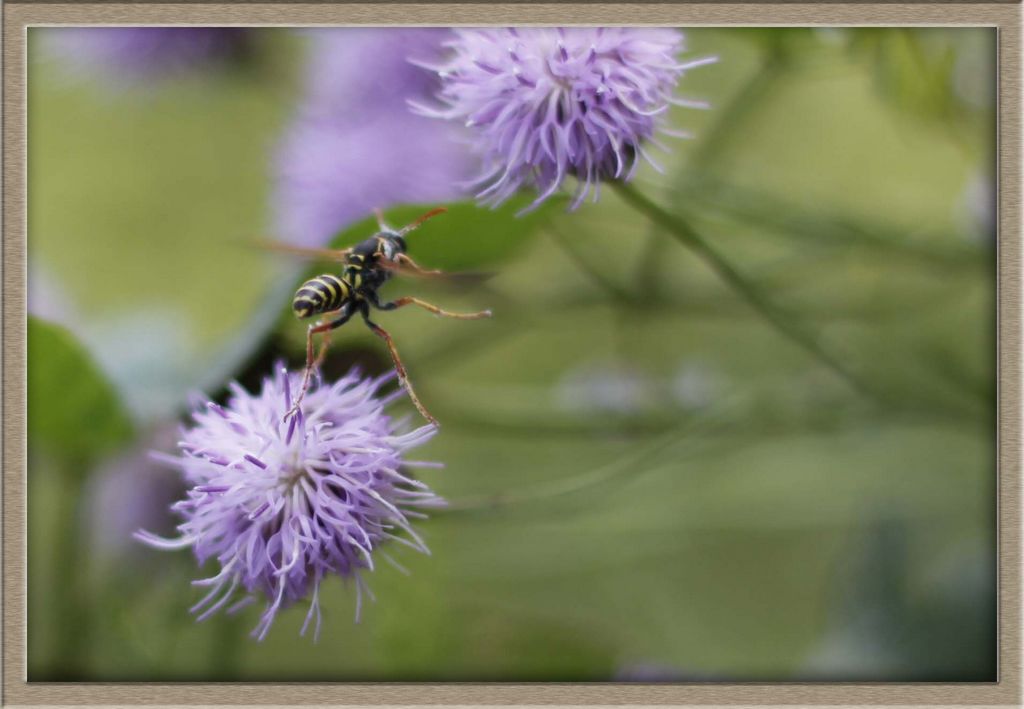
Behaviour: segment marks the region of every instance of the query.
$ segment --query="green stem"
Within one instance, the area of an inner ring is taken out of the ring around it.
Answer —
[[[757,312],[765,318],[776,330],[811,354],[833,371],[859,392],[877,400],[877,394],[820,343],[794,319],[769,300],[755,285],[739,272],[681,217],[671,214],[628,184],[621,182],[611,182],[612,186],[625,201],[697,254],[708,265],[738,294]]]
[[[69,464],[74,473],[63,475],[65,486],[61,493],[57,518],[59,526],[54,552],[56,601],[53,618],[54,645],[55,649],[54,665],[51,671],[53,681],[80,681],[85,679],[85,660],[91,632],[89,621],[91,617],[85,596],[87,592],[86,565],[89,559],[81,525],[81,507],[83,503],[84,480],[80,470]]]
[[[658,456],[672,449],[671,460],[676,463],[682,459],[732,450],[739,435],[748,443],[795,435],[831,435],[843,430],[844,425],[877,424],[880,420],[876,412],[861,413],[861,418],[832,418],[834,407],[811,412],[804,416],[790,418],[779,412],[753,417],[737,417],[731,407],[706,412],[687,420],[681,425],[672,426],[648,444],[602,466],[564,479],[547,482],[520,490],[481,495],[451,501],[445,510],[453,514],[487,512],[501,508],[548,500],[591,490],[601,485],[623,479],[633,480],[656,464]],[[920,425],[949,426],[963,431],[964,419],[950,417],[939,411],[923,410],[919,415],[905,412],[883,412],[889,419],[885,425]],[[976,416],[968,420],[973,425],[980,424]],[[479,420],[490,413],[480,412]]]
[[[497,508],[537,501],[541,501],[586,490],[621,477],[632,475],[647,461],[673,446],[680,444],[691,450],[697,448],[696,437],[688,434],[711,428],[718,419],[714,415],[701,419],[691,419],[680,425],[673,426],[670,431],[648,445],[602,466],[565,479],[548,482],[522,491],[478,496],[449,502],[445,510],[450,513],[472,513],[482,511],[491,511]]]
[[[727,148],[749,116],[759,108],[765,98],[771,95],[778,79],[785,74],[789,67],[784,45],[776,44],[767,51],[757,70],[731,99],[727,106],[719,112],[719,117],[690,153],[689,158],[688,174],[700,174],[703,180],[709,173],[710,166]],[[645,248],[638,261],[634,282],[640,297],[663,298],[662,279],[665,261],[660,257],[665,233],[655,225],[649,235]]]
[[[636,302],[634,296],[595,268],[569,241],[561,232],[552,225],[548,225],[546,230],[551,239],[576,266],[585,275],[600,288],[606,291],[617,301],[628,304]]]
[[[547,231],[556,245],[560,247],[565,255],[572,260],[579,270],[598,286],[609,294],[614,302],[622,306],[618,312],[618,319],[613,331],[613,347],[619,357],[624,358],[629,348],[629,339],[625,331],[636,305],[640,302],[636,295],[631,291],[619,285],[613,280],[606,276],[583,256],[558,229],[549,224]]]
[[[237,681],[241,663],[242,645],[246,637],[246,631],[240,617],[225,614],[218,618],[212,631],[213,635],[210,642],[209,668],[211,681]]]
[[[751,115],[765,97],[771,95],[778,79],[784,75],[789,67],[786,56],[781,49],[777,48],[769,51],[762,61],[758,70],[735,95],[726,108],[718,112],[719,118],[691,152],[688,159],[690,172],[703,173],[710,164],[720,156],[749,115]]]
[[[636,292],[636,298],[648,298],[652,295],[657,299],[664,299],[663,276],[665,261],[662,257],[662,248],[666,241],[664,231],[652,225],[643,251],[637,261],[636,265],[633,285]]]

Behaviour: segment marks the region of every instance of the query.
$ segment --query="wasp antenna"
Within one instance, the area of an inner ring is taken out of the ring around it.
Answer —
[[[409,232],[417,228],[426,221],[440,214],[447,212],[446,207],[438,207],[429,211],[401,229],[398,233],[403,236]]]

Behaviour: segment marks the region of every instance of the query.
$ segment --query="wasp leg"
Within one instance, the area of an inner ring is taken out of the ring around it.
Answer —
[[[400,264],[404,264],[408,268],[415,273],[425,276],[440,276],[445,275],[445,272],[437,269],[426,269],[421,266],[405,253],[400,253],[395,257],[395,261]]]
[[[386,343],[396,369],[400,384],[405,389],[414,405],[424,418],[436,426],[440,425],[436,418],[432,416],[422,404],[416,394],[410,382],[406,371],[390,334],[370,319],[368,313],[368,309],[364,304],[362,315],[367,326]]]
[[[442,309],[418,298],[409,296],[399,298],[394,301],[385,303],[381,303],[374,293],[370,299],[374,306],[382,310],[387,311],[395,310],[410,304],[416,305],[429,311],[436,315],[451,318],[469,320],[488,318],[492,316],[492,312],[487,310],[471,313],[455,313],[448,311]]]
[[[292,406],[285,414],[282,419],[286,420],[297,413],[309,386],[312,371],[320,366],[326,356],[327,349],[329,345],[329,337],[326,333],[346,323],[354,314],[350,305],[346,305],[341,311],[339,317],[329,322],[310,326],[307,331],[306,354],[306,363],[301,386],[297,396]],[[325,333],[319,354],[314,361],[313,353],[313,336],[319,333]]]
[[[381,231],[390,231],[390,227],[386,224],[382,210],[379,208],[374,208],[372,211],[376,218],[379,227]]]
[[[320,348],[313,366],[313,370],[318,370],[322,365],[326,358],[326,355],[331,342],[330,335],[333,329],[332,327],[322,332],[321,343]],[[307,348],[307,363],[309,353]]]

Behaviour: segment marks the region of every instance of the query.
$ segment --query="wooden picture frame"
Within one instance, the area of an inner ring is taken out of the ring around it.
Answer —
[[[159,4],[8,2],[3,9],[4,67],[4,418],[3,537],[4,565],[3,702],[12,705],[238,705],[340,704],[345,705],[623,705],[1018,705],[1021,700],[1021,486],[1021,330],[1020,325],[1021,279],[1021,8],[1020,4],[896,3],[858,4],[829,3],[551,4],[277,4],[273,3]],[[26,326],[26,27],[41,24],[238,24],[242,25],[367,24],[473,25],[478,24],[621,24],[625,19],[631,24],[676,25],[964,25],[997,27],[999,67],[998,432],[999,680],[991,684],[792,683],[610,684],[145,684],[67,684],[26,682]]]

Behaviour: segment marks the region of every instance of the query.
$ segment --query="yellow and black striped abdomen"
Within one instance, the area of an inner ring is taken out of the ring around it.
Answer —
[[[316,314],[337,310],[349,299],[351,292],[351,287],[346,281],[331,274],[323,274],[307,281],[297,290],[293,303],[293,311],[297,318],[306,318]]]

